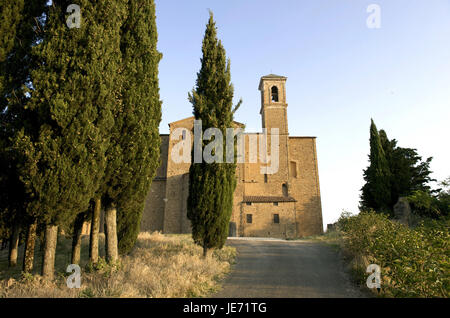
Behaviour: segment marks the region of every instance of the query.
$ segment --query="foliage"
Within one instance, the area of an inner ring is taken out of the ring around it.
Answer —
[[[82,0],[76,3],[83,9],[80,28],[68,28],[66,24],[68,0],[39,0],[28,3],[23,0],[6,2],[1,6],[0,39],[0,165],[9,168],[0,170],[0,240],[10,237],[12,227],[19,219],[25,226],[37,218],[40,228],[46,224],[57,224],[67,233],[72,233],[75,218],[84,219],[88,217],[90,200],[101,196],[105,204],[115,204],[118,208],[118,243],[121,254],[130,251],[137,239],[144,202],[159,162],[161,103],[159,96],[158,65],[162,55],[157,50],[157,37],[154,0],[139,1],[117,0],[105,2]]]
[[[10,138],[15,134],[16,130],[24,125],[24,106],[29,102],[29,97],[26,93],[29,84],[31,71],[36,68],[37,64],[31,52],[32,48],[42,37],[42,15],[45,11],[46,0],[38,0],[28,3],[23,0],[3,1],[0,7],[1,12],[0,27],[0,164],[1,168],[0,173],[0,239],[6,239],[11,233],[10,228],[21,223],[25,226],[27,222],[22,203],[25,199],[25,190],[18,177],[17,168],[17,154],[12,150]]]
[[[369,264],[378,264],[381,268],[381,292],[383,296],[394,297],[450,297],[450,291],[450,218],[444,218],[437,220],[426,219],[413,229],[388,219],[387,215],[371,212],[362,212],[358,215],[354,216],[343,215],[338,222],[338,229],[342,234],[343,246],[346,252],[354,258],[366,258],[365,267]],[[364,282],[367,277],[362,263],[357,272],[361,274],[360,281]]]
[[[389,211],[390,194],[390,182],[391,174],[381,142],[379,133],[373,120],[371,120],[370,133],[370,153],[369,157],[370,163],[369,167],[364,172],[364,179],[366,182],[362,189],[361,200],[361,207],[366,209],[371,208],[378,211]]]
[[[106,204],[110,201],[115,201],[118,207],[117,224],[119,252],[123,254],[129,252],[138,238],[140,222],[146,196],[149,192],[152,181],[159,163],[160,147],[159,125],[161,120],[161,103],[159,93],[158,68],[162,55],[157,49],[157,31],[154,0],[128,1],[127,17],[121,28],[122,75],[123,79],[120,108],[116,110],[116,120],[112,133],[111,145],[108,151],[108,164],[105,181],[107,188],[104,193]]]
[[[441,182],[440,184],[443,188],[436,190],[437,194],[433,193],[429,191],[418,190],[412,193],[408,198],[409,201],[415,214],[425,217],[437,218],[450,215],[450,193],[449,182],[450,178],[447,178],[447,180]]]
[[[48,13],[43,43],[35,47],[34,53],[38,58],[40,66],[32,72],[31,78],[33,86],[30,103],[26,106],[30,125],[24,127],[16,133],[14,149],[21,157],[19,173],[30,199],[27,205],[27,212],[38,219],[40,223],[57,225],[71,223],[77,214],[87,210],[90,200],[99,187],[105,168],[105,152],[108,141],[107,135],[113,121],[111,109],[116,105],[114,90],[118,65],[120,30],[116,19],[120,6],[115,2],[93,5],[91,1],[84,0],[79,3],[83,8],[83,21],[80,28],[69,29],[66,25],[66,9],[70,1],[53,1]]]
[[[398,147],[395,139],[389,140],[384,130],[377,131],[375,124],[372,119],[370,131],[370,166],[364,170],[364,179],[366,182],[362,189],[361,198],[361,210],[373,209],[373,210],[387,213],[393,216],[393,207],[397,202],[400,197],[408,196],[417,191],[430,192],[429,182],[436,181],[430,177],[431,172],[430,167],[431,157],[423,161],[421,156],[419,156],[416,149]]]
[[[134,246],[140,231],[141,216],[142,216],[144,208],[144,203],[142,199],[142,201],[132,200],[122,203],[119,207],[117,214],[117,225],[118,245],[119,253],[123,255],[131,251]]]
[[[233,195],[236,184],[235,175],[236,163],[226,163],[224,150],[222,153],[223,163],[195,163],[193,150],[189,178],[188,217],[191,221],[193,238],[196,243],[203,247],[205,252],[211,248],[222,248],[228,235],[228,228],[232,210]],[[196,87],[189,95],[189,99],[193,106],[193,112],[196,120],[202,120],[202,132],[211,127],[220,129],[224,137],[226,134],[226,128],[232,127],[233,115],[240,103],[232,110],[232,102],[234,89],[231,83],[230,63],[226,58],[226,53],[222,44],[217,38],[217,31],[211,12],[204,36],[202,50],[201,68],[197,76]],[[225,149],[223,141],[221,149]],[[204,150],[205,144],[201,145]]]

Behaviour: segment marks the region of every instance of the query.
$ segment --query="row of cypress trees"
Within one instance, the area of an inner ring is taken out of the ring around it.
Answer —
[[[10,238],[10,265],[17,265],[17,249],[21,235],[25,237],[24,272],[30,272],[33,266],[34,244],[39,233],[44,233],[44,251],[42,275],[53,278],[58,228],[73,234],[72,264],[80,262],[81,228],[85,220],[91,219],[90,260],[95,264],[98,260],[98,239],[100,212],[103,207],[105,214],[106,256],[108,261],[114,263],[118,258],[119,252],[125,253],[131,249],[137,238],[144,201],[159,162],[160,139],[158,129],[161,118],[161,102],[159,97],[158,66],[161,56],[158,50],[154,0],[133,1],[125,0],[98,1],[78,0],[82,17],[80,28],[68,28],[66,10],[72,1],[54,0],[48,5],[46,0],[29,2],[19,1],[2,1],[1,14],[0,88],[1,118],[0,159],[2,167],[0,174],[0,239]]]

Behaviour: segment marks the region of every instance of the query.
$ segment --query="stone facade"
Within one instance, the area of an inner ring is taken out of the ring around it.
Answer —
[[[251,143],[258,142],[261,134],[247,133],[243,134],[245,159],[242,163],[238,163],[236,172],[237,184],[234,196],[233,212],[230,222],[230,236],[250,236],[287,238],[302,237],[323,233],[321,203],[315,137],[297,137],[289,136],[288,129],[286,93],[285,84],[287,78],[271,74],[260,79],[262,128],[267,129],[267,156],[271,156],[271,128],[278,128],[279,156],[277,173],[264,173],[264,168],[269,165],[258,160],[259,154],[256,161]],[[187,218],[187,203],[190,160],[190,151],[193,141],[194,118],[190,117],[170,124],[170,135],[162,135],[161,156],[161,163],[147,198],[141,226],[141,231],[161,231],[165,233],[190,233],[190,222]],[[187,160],[174,159],[172,153],[179,153]],[[179,145],[188,145],[189,149],[185,154]],[[243,124],[235,122],[233,126],[243,128]],[[180,134],[178,128],[183,128],[184,132]],[[258,151],[262,150],[258,145]]]

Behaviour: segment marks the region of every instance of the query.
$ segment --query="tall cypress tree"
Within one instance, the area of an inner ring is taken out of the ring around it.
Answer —
[[[121,49],[122,55],[122,72],[123,82],[120,107],[116,111],[116,120],[111,135],[111,143],[108,152],[108,166],[106,172],[104,185],[103,200],[105,206],[107,243],[106,253],[109,261],[115,261],[117,257],[115,232],[114,223],[117,217],[117,234],[118,246],[120,253],[126,253],[133,247],[137,238],[145,199],[159,163],[160,142],[159,129],[161,118],[161,103],[159,95],[158,66],[162,56],[157,49],[157,31],[154,0],[144,0],[139,2],[129,1],[127,18],[122,27]]]
[[[391,201],[390,181],[391,175],[389,167],[382,144],[378,130],[373,120],[371,120],[370,133],[370,153],[369,157],[370,163],[369,167],[364,172],[364,179],[366,183],[362,188],[361,200],[360,204],[362,209],[370,208],[380,212],[390,212],[389,205]]]
[[[45,10],[46,0],[40,0],[27,3],[23,0],[15,1],[2,1],[0,8],[1,17],[0,22],[0,163],[2,168],[0,172],[0,240],[10,236],[9,263],[14,267],[17,263],[19,236],[20,227],[26,227],[28,222],[23,207],[25,196],[24,188],[18,177],[17,168],[17,157],[11,147],[10,138],[27,122],[23,111],[29,99],[26,86],[30,84],[30,72],[37,66],[31,52],[32,48],[42,36],[43,14]]]
[[[109,143],[108,135],[113,122],[112,109],[116,108],[118,79],[117,72],[120,66],[120,31],[121,19],[124,15],[124,1],[93,2],[88,0],[78,1],[82,11],[81,28],[69,29],[66,24],[66,9],[71,1],[53,0],[47,19],[44,40],[36,49],[35,55],[39,58],[40,66],[32,75],[33,91],[28,111],[37,124],[30,128],[24,127],[17,134],[15,141],[15,150],[20,153],[22,160],[19,173],[31,200],[27,205],[27,212],[45,226],[45,245],[42,271],[44,276],[52,278],[54,273],[54,266],[57,226],[73,222],[78,214],[87,210],[90,200],[98,189],[103,176],[106,165],[105,153]]]
[[[192,225],[192,235],[195,242],[203,248],[203,254],[205,258],[211,248],[222,248],[228,235],[228,228],[232,210],[233,195],[236,184],[235,175],[236,163],[226,163],[225,156],[225,151],[223,151],[223,163],[195,163],[193,153],[189,176],[189,193],[187,206],[188,210],[187,215]],[[219,128],[224,136],[226,136],[226,128],[231,128],[233,123],[233,115],[240,103],[233,109],[232,104],[234,89],[231,83],[230,62],[226,57],[226,52],[221,42],[217,38],[217,32],[212,12],[205,32],[202,49],[201,68],[197,75],[196,87],[189,95],[189,99],[193,106],[193,112],[196,120],[201,120],[203,132],[210,127]],[[203,152],[205,144],[201,144]]]

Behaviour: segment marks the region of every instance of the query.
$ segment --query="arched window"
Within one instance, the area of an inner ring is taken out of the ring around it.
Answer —
[[[273,102],[277,102],[279,101],[278,92],[278,88],[275,86],[274,85],[271,89],[271,101]]]

